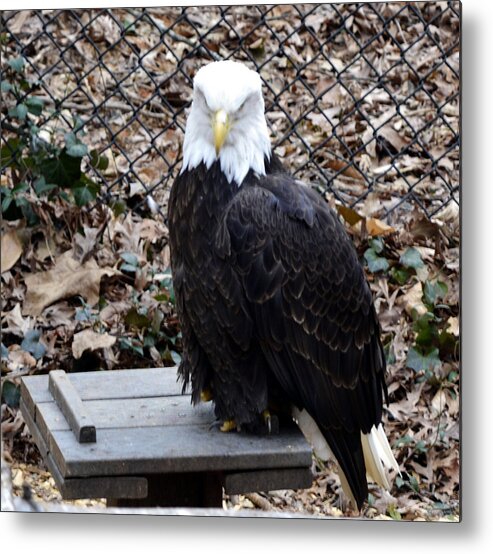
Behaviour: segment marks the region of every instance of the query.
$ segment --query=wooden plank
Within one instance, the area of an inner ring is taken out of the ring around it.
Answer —
[[[87,410],[78,393],[65,371],[61,370],[52,370],[49,375],[49,389],[56,403],[65,417],[79,443],[89,443],[96,442],[96,428],[91,416]]]
[[[20,407],[23,418],[28,427],[33,439],[41,454],[45,458],[48,454],[48,447],[47,443],[46,436],[39,428],[35,421],[30,409],[24,399],[21,395],[20,403]]]
[[[171,425],[201,425],[212,424],[215,419],[211,403],[192,406],[190,402],[190,396],[181,396],[133,399],[100,400],[86,401],[85,406],[95,425],[98,430],[105,428],[140,427],[151,427]],[[54,402],[39,404],[37,412],[38,425],[46,435],[50,431],[58,431],[69,430],[70,426],[60,410]]]
[[[31,415],[22,397],[20,403],[20,407],[23,417],[40,452],[54,480],[64,499],[95,498],[146,498],[148,494],[147,480],[145,477],[123,476],[97,478],[83,478],[85,479],[74,478],[64,479],[59,469],[55,460],[49,451],[46,443],[39,429]]]
[[[98,498],[143,499],[147,497],[148,493],[148,483],[146,477],[132,476],[114,476],[116,477],[73,478],[63,479],[59,486],[59,489],[64,499],[68,500],[88,498]]]
[[[285,489],[294,489],[309,488],[313,481],[313,477],[310,467],[300,468],[276,469],[231,473],[224,476],[224,487],[226,494],[240,494],[261,491],[269,491]]]
[[[64,479],[59,470],[55,460],[49,452],[48,452],[44,460],[62,496],[66,500],[70,500],[88,498],[114,498],[137,499],[146,498],[148,494],[148,483],[146,477],[128,476],[121,476],[96,478],[74,478]]]
[[[180,395],[183,387],[177,380],[177,367],[167,367],[165,368],[152,368],[76,373],[69,374],[71,382],[77,390],[80,397],[83,401],[100,399],[131,398],[145,398],[157,396]],[[53,401],[48,388],[48,376],[44,375],[23,377],[21,380],[32,402],[36,404]]]
[[[71,431],[54,431],[49,438],[49,447],[64,477],[77,476],[131,475],[153,473],[199,472],[244,470],[295,467],[309,467],[311,463],[311,449],[298,428],[294,425],[284,429],[279,435],[258,436],[241,433],[222,433],[216,429],[209,430],[209,426],[174,426],[146,428],[103,429],[98,433],[98,443],[79,444]]]
[[[35,402],[32,396],[29,388],[26,383],[25,378],[21,378],[20,382],[21,400],[23,404],[25,410],[30,414],[32,419],[35,420],[35,410],[36,412]]]

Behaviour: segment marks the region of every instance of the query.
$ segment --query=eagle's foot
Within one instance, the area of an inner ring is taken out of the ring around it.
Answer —
[[[237,429],[237,425],[235,421],[236,420],[230,419],[226,420],[225,420],[219,428],[220,432],[230,432]]]
[[[252,433],[262,435],[270,435],[279,433],[279,419],[277,415],[273,414],[267,409],[260,414],[260,416],[257,421],[248,425],[247,430]]]
[[[229,432],[235,430],[240,430],[240,426],[236,422],[235,420],[231,419],[225,420],[217,419],[211,423],[208,430],[218,430],[222,432]]]
[[[211,401],[213,398],[212,391],[208,388],[206,388],[202,390],[200,394],[200,401],[205,403]]]
[[[269,435],[272,434],[279,434],[279,419],[277,415],[273,414],[268,410],[264,410],[262,414],[263,419],[267,430]]]

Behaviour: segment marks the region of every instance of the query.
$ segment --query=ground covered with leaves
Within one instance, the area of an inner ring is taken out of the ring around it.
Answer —
[[[420,520],[458,520],[460,463],[459,436],[459,255],[460,235],[458,206],[459,152],[455,138],[459,124],[457,19],[453,3],[440,2],[404,8],[402,4],[382,4],[372,8],[350,4],[300,11],[288,6],[266,7],[260,20],[250,9],[189,9],[184,17],[181,9],[125,10],[81,10],[77,12],[19,12],[10,18],[2,35],[2,233],[1,256],[2,343],[1,348],[2,394],[1,417],[3,455],[12,468],[14,492],[21,495],[27,482],[36,500],[49,501],[61,499],[19,413],[19,377],[62,369],[68,372],[170,366],[180,363],[180,330],[174,306],[165,215],[169,185],[179,166],[183,126],[190,95],[190,77],[204,61],[234,53],[237,59],[256,60],[266,84],[267,116],[277,152],[304,179],[313,181],[345,224],[354,241],[374,294],[388,362],[389,404],[385,411],[385,428],[401,470],[389,494],[372,485],[363,517]],[[333,466],[314,460],[315,481],[310,489],[224,497],[224,506],[229,508],[292,511],[340,517],[356,515],[339,499],[339,483]],[[77,502],[88,507],[104,501]]]

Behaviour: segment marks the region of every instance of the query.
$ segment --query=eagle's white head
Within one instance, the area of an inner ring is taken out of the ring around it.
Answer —
[[[250,169],[259,175],[265,175],[265,157],[270,158],[271,150],[269,135],[264,113],[264,105],[259,74],[247,68],[244,64],[232,61],[219,61],[203,66],[197,73],[194,79],[192,107],[187,120],[183,150],[183,166],[181,172],[195,168],[202,162],[209,168],[217,158],[220,162],[221,169],[230,183],[235,182],[239,187]]]

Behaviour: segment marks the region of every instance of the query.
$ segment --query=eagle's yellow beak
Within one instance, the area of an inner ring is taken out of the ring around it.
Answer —
[[[228,115],[225,110],[220,109],[213,116],[212,122],[212,126],[214,142],[216,153],[217,156],[220,150],[224,143],[229,131],[229,119]]]

